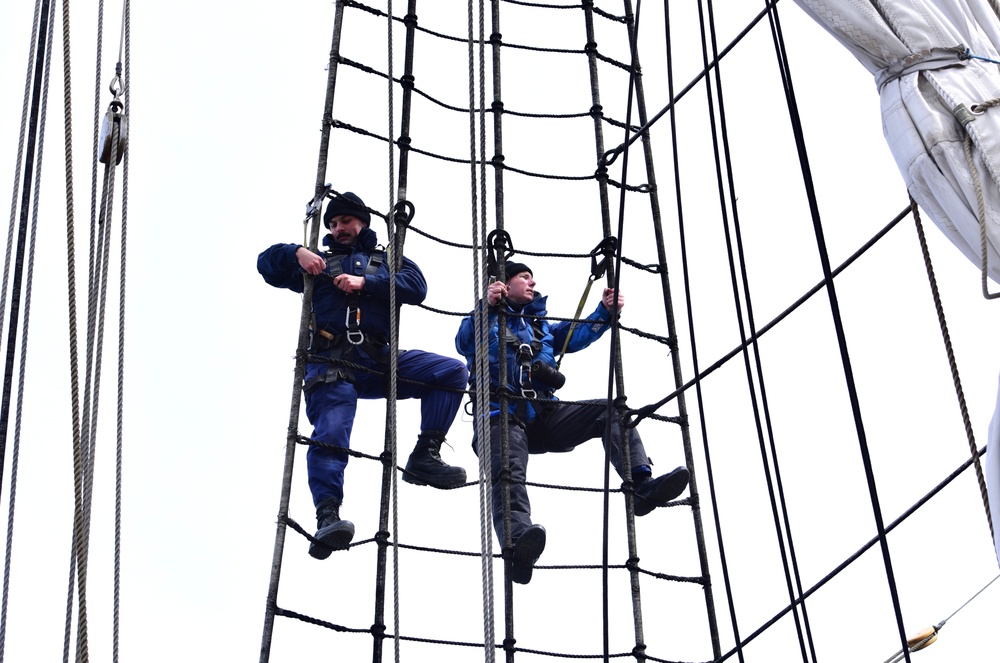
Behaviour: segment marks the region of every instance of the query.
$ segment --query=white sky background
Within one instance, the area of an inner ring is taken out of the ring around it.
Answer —
[[[121,660],[257,660],[273,549],[301,299],[263,284],[254,265],[257,253],[274,242],[302,241],[302,218],[314,184],[334,6],[330,3],[241,3],[238,13],[219,3],[133,6],[122,573]],[[884,518],[888,524],[965,460],[968,448],[912,222],[908,219],[836,281]],[[65,278],[61,41],[57,36],[47,129],[5,646],[8,661],[56,660],[61,654],[72,513],[72,475]],[[803,584],[810,587],[876,533],[826,296],[821,293],[761,341],[767,394]],[[723,82],[739,209],[757,326],[769,321],[820,279],[820,268],[768,29],[761,25],[724,64]],[[907,205],[906,192],[880,132],[877,94],[868,72],[790,2],[782,2],[781,16],[832,263],[836,266]],[[702,437],[708,438],[740,632],[744,638],[787,603],[742,361],[736,360],[703,382],[706,430],[702,433],[694,391],[687,397],[724,652],[733,640],[715,539]],[[997,574],[997,565],[974,476],[970,470],[889,537],[908,635],[944,620]],[[705,368],[738,343],[702,86],[679,108],[681,171],[699,362]],[[994,406],[1000,354],[993,339],[1000,305],[981,298],[978,272],[924,219],[975,434],[981,447]],[[819,659],[884,661],[899,645],[878,548],[807,601]],[[483,639],[479,560],[400,551],[400,630],[404,635],[475,642]],[[601,652],[601,573],[541,570],[514,594],[518,646],[576,654]],[[368,544],[319,563],[306,555],[306,542],[289,530],[278,601],[285,608],[358,629],[372,624],[375,546]],[[595,184],[563,183],[505,174],[505,222],[517,249],[586,253],[601,239]],[[108,321],[88,599],[92,659],[110,660],[116,315]],[[535,56],[504,50],[504,101],[508,110],[568,112],[590,107],[586,65],[581,56]],[[403,543],[470,551],[480,549],[476,490],[446,492],[399,483],[399,537]],[[534,172],[584,175],[595,170],[590,119],[560,123],[504,117],[505,163]],[[701,591],[642,577],[644,632],[652,656],[680,660],[710,659]],[[78,292],[84,293],[94,84],[95,9],[75,3],[72,26]],[[409,189],[417,227],[453,241],[470,242],[469,168],[412,156]],[[550,531],[543,564],[600,563],[601,497],[533,489],[534,517]],[[28,3],[6,3],[0,15],[0,151],[13,171],[31,21]],[[386,146],[339,130],[333,134],[327,180],[385,211],[390,192]],[[636,523],[643,568],[684,576],[698,573],[689,509],[659,510]],[[406,250],[429,277],[429,306],[454,311],[470,310],[474,296],[469,252],[442,246],[410,232]],[[989,652],[1000,598],[993,587],[952,619],[919,661],[982,660]],[[693,374],[677,233],[667,119],[651,132],[686,380]],[[454,106],[468,103],[467,47],[421,37],[416,55],[417,87]],[[352,660],[370,657],[370,639],[277,619],[271,661],[321,656]],[[672,391],[671,362],[659,345],[625,334],[623,352],[629,405],[644,405]],[[530,20],[525,10],[505,3],[502,30],[505,42],[581,48],[583,18],[576,12],[543,12]],[[334,116],[384,136],[387,132],[386,86],[380,79],[341,67]],[[469,120],[414,97],[413,147],[467,159]],[[589,270],[585,261],[527,257],[555,316],[572,316]],[[597,486],[604,480],[600,444],[565,455],[532,458],[529,479],[537,482]],[[379,468],[355,459],[348,468],[344,512],[367,540],[377,528]],[[625,325],[666,334],[657,279],[625,267]],[[452,355],[456,319],[409,307],[403,312],[401,345]],[[641,36],[647,107],[652,114],[666,102],[659,8],[645,2]],[[608,340],[564,361],[568,400],[605,394]],[[349,10],[341,53],[385,71],[385,23]],[[656,261],[645,199],[629,196],[623,254],[645,263]],[[797,641],[788,618],[746,648],[747,661],[797,660]],[[677,429],[647,420],[639,427],[659,473],[683,462]],[[612,572],[612,653],[634,645],[626,575]],[[362,402],[353,439],[357,449],[376,455],[382,448],[384,403]],[[461,37],[466,31],[464,3],[418,5],[421,26]],[[100,111],[105,111],[118,43],[119,7],[106,6]],[[715,3],[724,45],[759,11],[758,3]],[[469,417],[460,416],[444,457],[476,474]],[[603,64],[601,99],[608,116],[623,120],[627,80]],[[313,514],[300,452],[297,456],[290,515],[311,530]],[[476,660],[479,652],[403,643],[403,660]],[[678,90],[702,67],[699,45],[674,46]],[[399,441],[403,461],[417,432],[418,403],[399,403]],[[626,558],[620,496],[611,497],[612,561]],[[600,51],[625,60],[624,35],[600,32]],[[676,31],[697,38],[694,8],[670,17]],[[503,638],[502,566],[495,566],[497,641]],[[629,183],[645,182],[637,149],[630,153]],[[8,441],[1,507],[8,505],[12,441]],[[396,25],[396,76],[401,75],[404,31]],[[384,620],[393,629],[391,585]],[[621,135],[605,125],[608,149]]]

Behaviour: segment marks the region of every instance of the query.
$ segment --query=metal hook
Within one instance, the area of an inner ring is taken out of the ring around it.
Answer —
[[[487,240],[488,253],[487,260],[488,271],[492,275],[499,275],[499,265],[501,260],[504,262],[515,254],[511,238],[507,231],[495,229],[488,235]]]
[[[606,272],[609,266],[609,261],[613,256],[617,247],[617,239],[613,236],[607,236],[590,252],[591,260],[591,275],[590,280],[596,280],[602,277]],[[597,258],[599,255],[603,256],[599,262]]]

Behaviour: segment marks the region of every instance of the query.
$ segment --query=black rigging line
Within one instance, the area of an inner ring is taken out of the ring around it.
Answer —
[[[6,447],[10,418],[11,396],[16,350],[16,335],[20,316],[25,254],[28,230],[29,212],[31,208],[35,160],[42,158],[35,153],[39,139],[39,118],[42,100],[44,64],[48,50],[51,46],[48,26],[50,19],[50,0],[42,0],[39,16],[37,34],[33,34],[34,70],[31,86],[31,95],[20,209],[18,221],[13,280],[11,287],[10,317],[8,321],[7,348],[4,366],[4,375],[0,405],[0,487],[2,487],[2,479],[6,454]]]
[[[974,458],[970,457],[938,484],[898,517],[885,527],[884,534],[890,533],[950,484],[967,469],[973,465]],[[866,552],[872,548],[884,538],[881,531],[830,572],[802,594],[796,601],[803,601],[820,589],[855,562]],[[714,663],[722,663],[737,651],[737,648],[744,646],[766,631],[771,626],[787,613],[794,608],[794,604],[790,604],[776,614],[769,620],[744,639],[737,647],[727,653]],[[986,452],[985,446],[978,451],[980,455]],[[908,649],[904,642],[904,649]]]
[[[746,264],[730,149],[721,69],[720,65],[713,68],[717,102],[719,131],[716,136],[715,121],[711,123],[716,149],[716,165],[724,233],[726,241],[737,324],[744,349],[742,353],[746,378],[773,520],[789,599],[794,600],[793,574],[797,585],[801,586],[781,480],[759,348],[755,341],[747,343],[747,326],[751,337],[755,331],[752,299]],[[792,615],[798,638],[802,660],[816,659],[804,604],[801,616],[798,609]],[[708,32],[713,60],[719,62],[713,1],[707,0]],[[710,115],[714,118],[712,99],[709,94]],[[746,309],[746,322],[743,313],[744,304]]]
[[[838,299],[821,219],[798,108],[790,79],[790,74],[786,73],[785,93],[796,146],[810,210],[832,315],[843,367],[845,379],[854,419],[874,516],[881,546],[881,551],[900,640],[903,650],[908,648],[900,601],[884,526],[882,512],[856,384]],[[788,72],[788,62],[781,51],[781,65]],[[911,660],[907,649],[904,653],[907,661]]]

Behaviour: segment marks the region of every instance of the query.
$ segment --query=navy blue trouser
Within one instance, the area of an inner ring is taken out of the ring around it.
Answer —
[[[468,374],[465,364],[459,360],[419,350],[408,350],[400,353],[398,361],[398,399],[420,398],[421,402],[421,431],[438,431],[443,434],[448,431],[455,418],[464,395],[461,391],[444,391],[436,387],[461,390],[466,387]],[[323,443],[349,448],[358,399],[385,398],[385,377],[356,369],[354,383],[344,380],[322,383],[306,394],[306,414],[314,428],[312,438]],[[315,506],[330,497],[343,501],[344,470],[348,461],[348,455],[342,451],[310,445],[307,454],[308,481]],[[387,367],[359,358],[351,362],[370,367],[384,373]],[[413,384],[402,380],[411,380],[421,384]]]
[[[509,445],[511,533],[513,542],[532,524],[530,503],[525,482],[529,454],[568,452],[590,439],[602,439],[605,433],[607,420],[607,400],[599,399],[577,403],[566,403],[559,401],[544,404],[533,421],[525,423],[510,422],[508,428]],[[500,481],[502,458],[500,416],[493,416],[491,420],[491,472],[493,484],[492,496],[494,524],[499,541],[504,544],[503,499],[503,487]],[[610,462],[619,475],[623,477],[621,433],[618,417],[615,416],[611,425]],[[634,469],[650,464],[637,430],[631,427],[628,431],[629,438],[630,468]]]

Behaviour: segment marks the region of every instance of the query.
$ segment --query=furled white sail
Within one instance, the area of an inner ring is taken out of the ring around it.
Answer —
[[[986,0],[794,0],[852,53],[874,75],[881,102],[883,131],[910,194],[931,219],[976,266],[983,269],[984,257],[981,236],[981,218],[986,237],[986,274],[1000,285],[1000,104],[1000,80],[1000,20],[994,7]],[[1000,394],[988,441],[987,484],[994,515],[1000,501],[1000,458],[992,458],[1000,447]],[[1000,536],[995,541],[1000,561]]]

